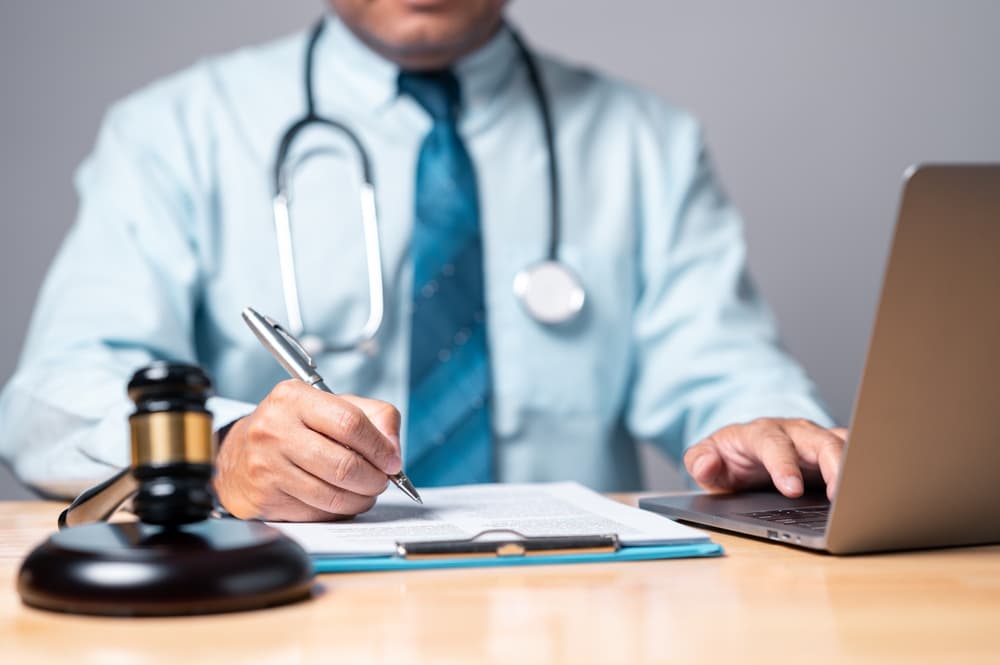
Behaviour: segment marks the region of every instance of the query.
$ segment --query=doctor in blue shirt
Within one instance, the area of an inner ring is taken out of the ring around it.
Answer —
[[[126,380],[136,368],[158,358],[200,363],[214,376],[218,396],[210,403],[221,437],[215,485],[221,502],[237,517],[317,521],[365,512],[402,464],[417,485],[573,479],[605,491],[639,486],[636,440],[650,440],[684,461],[694,480],[709,490],[734,490],[771,483],[788,496],[800,494],[805,480],[834,484],[845,433],[832,425],[804,372],[778,345],[774,322],[747,277],[741,221],[715,181],[699,127],[690,116],[633,87],[525,50],[503,17],[504,0],[334,0],[318,30],[204,61],[121,101],[108,113],[93,153],[78,172],[80,213],[45,282],[21,363],[0,401],[0,448],[26,483],[53,494],[68,494],[128,463]],[[281,368],[244,326],[239,312],[249,304],[309,338],[320,371],[339,396],[328,395],[284,378]],[[374,265],[362,212],[378,212]],[[279,150],[290,126],[312,114],[339,123],[310,122]],[[384,302],[377,333],[359,345],[354,340]],[[358,204],[362,153],[375,189]],[[292,221],[271,198],[282,183]]]

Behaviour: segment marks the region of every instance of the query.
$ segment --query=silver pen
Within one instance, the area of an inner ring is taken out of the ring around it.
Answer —
[[[261,315],[250,307],[246,307],[242,313],[242,317],[258,339],[272,354],[291,376],[329,394],[334,394],[319,374],[312,358],[295,338],[279,324],[269,317]],[[390,475],[389,479],[405,494],[417,503],[423,503],[416,489],[401,469],[397,474]]]

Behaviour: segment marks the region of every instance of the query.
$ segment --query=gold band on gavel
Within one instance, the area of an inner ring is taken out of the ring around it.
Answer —
[[[131,433],[133,466],[158,465],[177,463],[194,463],[209,464],[213,463],[215,442],[212,430],[212,419],[209,414],[197,412],[179,412],[166,411],[153,413],[135,414],[129,418]]]

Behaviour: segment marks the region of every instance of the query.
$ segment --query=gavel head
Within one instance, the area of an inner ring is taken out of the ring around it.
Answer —
[[[136,411],[129,417],[133,474],[140,487],[133,501],[134,510],[142,522],[166,526],[176,526],[202,520],[208,517],[214,507],[214,496],[211,485],[215,447],[211,414],[205,407],[212,390],[211,380],[198,366],[174,363],[158,362],[137,371],[128,384],[128,396],[135,403]]]

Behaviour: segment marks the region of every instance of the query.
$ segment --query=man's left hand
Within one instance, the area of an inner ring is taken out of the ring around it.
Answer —
[[[827,429],[805,419],[760,418],[749,423],[725,427],[688,449],[684,458],[685,465],[692,478],[703,488],[712,492],[730,492],[763,487],[771,483],[783,494],[789,497],[801,497],[806,483],[824,483],[828,497],[832,500],[847,432],[844,428]]]

